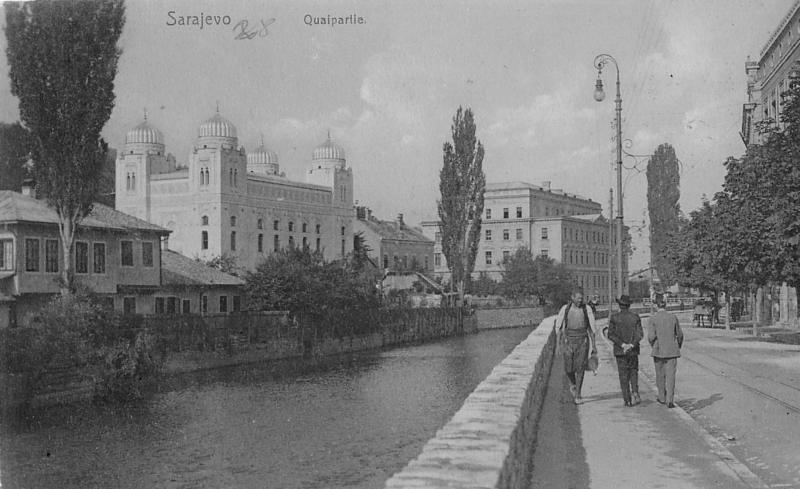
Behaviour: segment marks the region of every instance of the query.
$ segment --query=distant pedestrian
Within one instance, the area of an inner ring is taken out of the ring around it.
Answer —
[[[587,304],[591,307],[592,311],[595,316],[597,315],[597,311],[599,304],[599,295],[595,291],[595,295],[589,300]]]
[[[575,404],[582,404],[583,400],[581,394],[585,371],[589,360],[590,353],[596,355],[595,334],[595,318],[591,308],[586,306],[583,302],[583,288],[577,287],[572,290],[571,301],[560,309],[556,321],[556,355],[563,355],[565,371],[569,380],[571,393]]]
[[[655,365],[658,402],[662,404],[666,404],[668,408],[673,408],[675,380],[677,365],[677,360],[680,356],[680,350],[683,340],[683,333],[677,317],[673,314],[666,312],[666,304],[663,298],[657,298],[657,311],[650,318],[648,328],[648,340],[652,348],[651,355],[653,356]]]
[[[638,356],[640,352],[639,344],[643,337],[643,329],[639,315],[630,311],[631,301],[630,296],[622,295],[617,301],[620,307],[620,312],[610,317],[608,331],[608,338],[614,345],[613,349],[617,364],[621,389],[625,407],[637,405],[641,402],[638,386]]]

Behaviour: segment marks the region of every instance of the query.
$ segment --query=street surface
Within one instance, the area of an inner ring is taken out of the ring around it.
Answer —
[[[554,365],[542,414],[535,453],[532,487],[573,488],[640,487],[697,488],[800,487],[800,346],[774,343],[732,331],[692,327],[688,313],[679,314],[686,338],[679,363],[676,390],[677,409],[669,410],[655,401],[653,364],[649,346],[643,341],[640,359],[640,389],[643,403],[630,409],[623,406],[612,349],[602,341],[598,342],[601,366],[596,376],[588,372],[584,386],[585,405],[572,405],[560,359]]]

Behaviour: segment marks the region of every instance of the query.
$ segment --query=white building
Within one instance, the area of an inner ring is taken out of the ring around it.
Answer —
[[[513,255],[518,248],[523,247],[530,250],[533,255],[543,255],[565,264],[573,274],[576,282],[584,288],[587,294],[598,294],[603,302],[608,301],[608,294],[610,253],[609,238],[615,239],[615,232],[609,237],[609,223],[602,215],[601,204],[580,196],[551,188],[550,182],[543,182],[542,186],[521,182],[487,183],[484,195],[484,214],[482,222],[481,239],[478,250],[473,278],[484,271],[494,280],[501,280],[504,273],[503,261]],[[441,250],[441,238],[438,221],[422,222],[424,234],[435,241],[434,258],[434,273],[447,281],[451,277]],[[623,266],[623,276],[627,278],[627,259]]]
[[[252,270],[265,255],[286,246],[300,246],[321,250],[327,259],[341,258],[353,250],[353,172],[346,166],[345,151],[328,139],[314,150],[305,182],[288,181],[280,170],[277,155],[262,145],[248,155],[239,145],[236,126],[217,113],[199,126],[197,139],[186,165],[179,165],[171,154],[167,154],[162,133],[146,120],[127,133],[124,150],[119,152],[116,167],[116,209],[171,230],[169,248],[186,256],[207,259],[224,254],[235,257],[238,266]]]

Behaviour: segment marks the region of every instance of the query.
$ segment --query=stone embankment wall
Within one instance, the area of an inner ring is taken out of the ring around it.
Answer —
[[[313,358],[378,348],[386,348],[407,344],[421,343],[455,335],[478,332],[478,321],[476,315],[460,316],[463,326],[458,324],[459,319],[429,310],[422,314],[416,314],[410,321],[387,325],[386,332],[339,338],[265,338],[256,342],[248,341],[247,336],[236,338],[230,348],[211,351],[199,351],[195,349],[168,353],[164,367],[164,374],[175,374],[259,362],[295,358]],[[94,389],[90,372],[72,370],[66,371],[60,370],[49,373],[42,387],[32,401],[32,406],[46,406],[85,400],[93,397]]]
[[[554,317],[545,319],[504,361],[500,363],[466,400],[463,406],[443,428],[424,446],[422,454],[388,480],[385,487],[394,489],[445,488],[527,488],[530,480],[531,461],[536,439],[536,428],[554,355],[555,339],[553,332]]]

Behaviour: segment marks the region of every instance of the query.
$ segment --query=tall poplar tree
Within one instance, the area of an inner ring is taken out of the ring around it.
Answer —
[[[476,138],[476,129],[472,110],[459,107],[451,127],[453,142],[445,142],[443,148],[443,166],[440,172],[440,186],[441,198],[437,201],[440,223],[442,250],[451,274],[452,285],[457,289],[463,304],[466,283],[474,268],[480,236],[484,204],[485,176],[482,169],[484,154],[483,145]]]
[[[99,135],[114,107],[114,80],[121,51],[117,44],[125,22],[123,0],[82,0],[64,1],[42,0],[22,3],[5,2],[7,51],[12,94],[19,98],[20,117],[33,139],[33,174],[39,191],[58,214],[64,259],[62,278],[62,293],[69,293],[74,271],[72,253],[76,227],[90,211],[98,195],[107,146]]]
[[[680,207],[679,203],[680,193],[680,172],[678,160],[673,147],[666,143],[659,146],[649,160],[646,173],[648,186],[647,196],[650,225],[650,238],[651,266],[655,267],[663,285],[668,286],[676,281],[677,277],[671,262],[667,255],[670,238],[676,235],[679,229]]]

